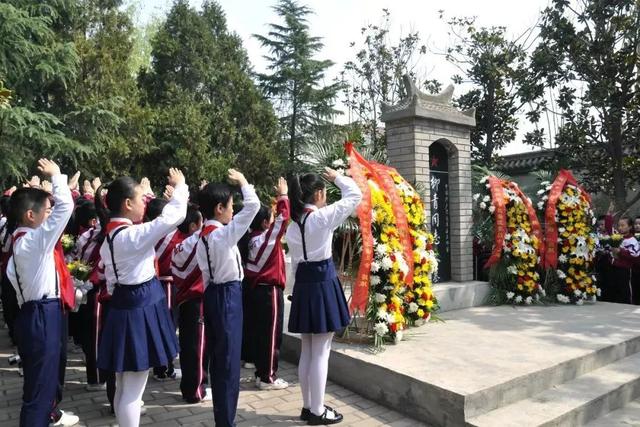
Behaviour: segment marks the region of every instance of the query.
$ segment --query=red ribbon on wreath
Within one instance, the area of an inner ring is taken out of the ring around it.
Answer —
[[[494,214],[495,223],[494,228],[494,243],[491,255],[484,266],[485,269],[490,267],[495,264],[500,260],[501,256],[504,239],[507,231],[506,212],[506,204],[505,204],[503,187],[504,181],[494,176],[490,176],[488,179],[490,194],[491,192],[491,202],[495,209]]]
[[[591,202],[591,197],[577,182],[571,171],[562,168],[554,181],[550,190],[545,211],[545,238],[546,250],[543,265],[545,269],[557,267],[558,259],[557,243],[558,241],[558,227],[555,218],[558,200],[566,184],[575,186],[590,204]]]

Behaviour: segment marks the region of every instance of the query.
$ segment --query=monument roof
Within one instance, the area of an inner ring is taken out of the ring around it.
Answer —
[[[499,168],[506,173],[530,172],[544,167],[549,161],[553,160],[556,154],[556,151],[552,149],[546,149],[544,150],[540,150],[501,156],[501,159]]]
[[[406,90],[407,96],[394,105],[391,105],[383,102],[381,106],[382,113],[381,120],[385,122],[407,118],[418,117],[427,118],[470,127],[476,126],[475,113],[475,108],[471,108],[462,112],[453,106],[451,100],[454,89],[453,85],[449,85],[444,91],[437,95],[431,95],[421,92],[417,87],[415,83],[408,75],[404,75],[403,80]]]

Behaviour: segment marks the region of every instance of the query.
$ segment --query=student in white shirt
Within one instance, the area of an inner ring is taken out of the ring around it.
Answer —
[[[243,270],[237,243],[247,231],[261,204],[254,189],[240,172],[229,169],[229,181],[241,187],[244,207],[237,215],[233,215],[233,199],[231,187],[224,184],[208,184],[201,190],[198,198],[200,209],[205,221],[196,255],[203,278],[204,288],[204,315],[208,346],[211,350],[210,376],[212,383],[215,425],[219,427],[229,427],[234,426],[239,390],[243,317],[242,302],[242,288]]]
[[[341,200],[327,206],[325,182],[317,174],[306,174],[289,180],[289,194],[293,224],[287,229],[286,238],[290,252],[295,280],[288,326],[290,332],[300,333],[302,342],[298,373],[303,399],[303,408],[299,417],[310,425],[336,424],[343,420],[343,416],[324,404],[324,397],[332,338],[335,331],[341,330],[349,324],[350,317],[346,300],[332,260],[332,243],[334,230],[347,219],[361,201],[362,195],[357,185],[351,178],[339,175],[334,169],[325,168],[324,178],[338,186],[343,194]]]
[[[101,194],[96,195],[97,206],[103,206],[110,211],[110,221],[105,227],[106,237],[100,251],[101,260],[104,264],[106,281],[111,297],[100,342],[97,366],[101,369],[116,372],[116,389],[114,401],[114,409],[120,427],[138,427],[140,419],[141,400],[147,381],[149,368],[166,365],[178,353],[178,344],[172,319],[167,307],[165,294],[156,275],[154,246],[160,238],[176,228],[185,218],[189,192],[182,172],[176,169],[169,169],[169,182],[175,189],[172,197],[160,216],[151,222],[139,223],[143,218],[145,206],[143,189],[136,181],[128,177],[118,178],[106,187],[107,191],[103,204]]]
[[[16,337],[24,372],[23,401],[20,417],[20,426],[25,427],[49,426],[52,410],[57,412],[58,374],[60,368],[64,322],[61,295],[64,261],[57,259],[53,251],[72,214],[74,204],[67,182],[66,175],[62,175],[57,164],[47,159],[39,159],[38,169],[51,178],[55,207],[51,209],[50,194],[43,190],[34,188],[22,188],[14,192],[11,198],[11,218],[18,227],[13,233],[13,254],[7,263],[7,276],[15,290],[20,308],[15,321]],[[78,417],[62,412],[53,425],[75,425],[78,421]]]

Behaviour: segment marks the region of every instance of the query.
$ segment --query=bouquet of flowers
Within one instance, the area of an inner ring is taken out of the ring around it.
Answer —
[[[67,255],[71,253],[74,250],[75,246],[75,242],[73,236],[72,236],[68,234],[63,234],[61,239],[61,243],[63,250],[64,254]]]
[[[615,233],[608,236],[600,237],[598,239],[601,247],[602,247],[606,250],[614,249],[615,248],[619,248],[624,238],[621,234]],[[637,239],[640,238],[640,234],[635,236]]]
[[[579,186],[570,172],[563,169],[552,185],[544,181],[538,193],[541,198],[538,207],[546,219],[546,250],[544,267],[548,270],[555,271],[551,276],[558,288],[555,292],[557,301],[567,304],[572,303],[580,305],[589,300],[595,301],[600,292],[596,285],[594,270],[595,252],[597,240],[592,226],[596,223],[589,195]],[[609,245],[615,247],[619,246],[623,236],[611,236]]]
[[[86,304],[86,296],[89,290],[93,289],[93,284],[88,281],[92,270],[92,266],[80,260],[76,260],[67,264],[67,267],[73,278],[75,290],[76,305],[73,311],[77,311],[81,304]]]
[[[472,196],[480,217],[491,215],[494,221],[494,240],[492,254],[485,267],[492,267],[490,274],[490,283],[496,290],[495,299],[497,303],[530,304],[537,302],[546,294],[540,283],[539,265],[543,245],[541,229],[530,199],[526,197],[515,182],[487,176],[481,179],[480,183],[485,185],[485,190]]]

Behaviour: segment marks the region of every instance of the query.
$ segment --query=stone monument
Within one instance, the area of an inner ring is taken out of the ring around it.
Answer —
[[[432,231],[436,240],[440,263],[435,282],[464,282],[473,280],[472,225],[472,202],[470,148],[470,131],[475,125],[475,109],[459,111],[451,103],[453,86],[448,87],[439,95],[429,95],[421,92],[406,74],[404,80],[407,96],[395,105],[383,104],[381,120],[385,122],[389,163],[404,177],[426,191],[428,195],[425,204]]]

